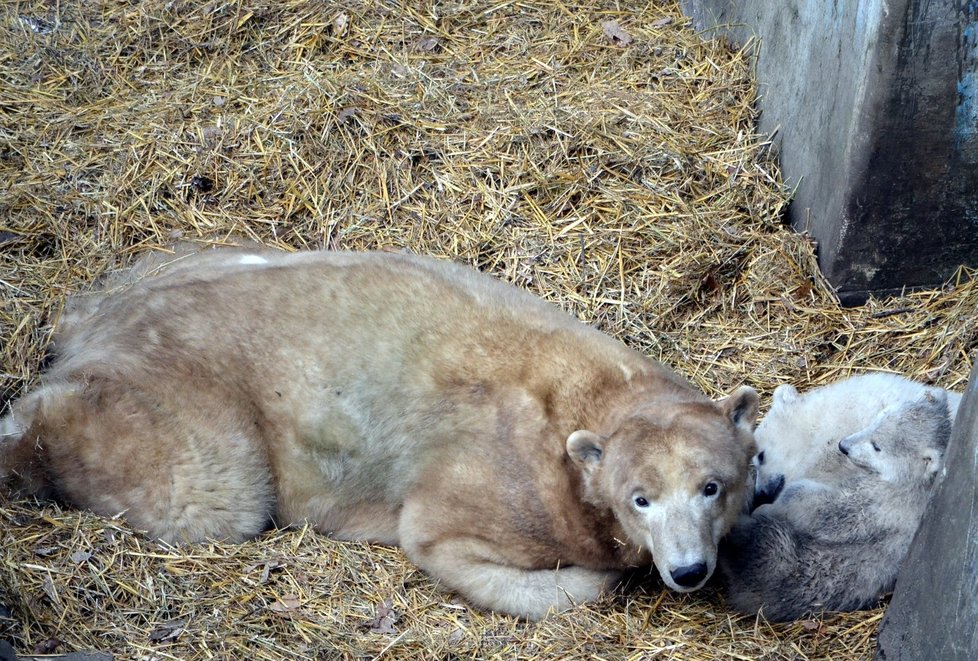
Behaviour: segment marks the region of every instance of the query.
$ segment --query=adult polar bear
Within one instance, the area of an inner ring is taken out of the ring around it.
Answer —
[[[400,544],[415,563],[480,606],[533,619],[597,596],[626,568],[654,563],[670,588],[686,592],[701,587],[715,568],[717,544],[743,505],[759,398],[748,386],[715,403],[674,373],[524,292],[459,265],[400,254],[323,252],[292,254],[225,249],[173,260],[169,265],[137,264],[124,287],[70,303],[55,343],[57,356],[38,389],[19,400],[1,424],[0,473],[19,492],[54,495],[107,516],[124,512],[132,524],[168,541],[249,538],[269,525],[305,522],[338,538]]]

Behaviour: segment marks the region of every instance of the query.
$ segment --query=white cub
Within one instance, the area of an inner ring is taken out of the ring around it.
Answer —
[[[895,375],[874,373],[837,382],[801,395],[792,386],[780,386],[775,392],[772,408],[756,430],[758,450],[754,511],[741,517],[720,548],[720,567],[726,580],[729,604],[739,611],[762,612],[771,621],[796,619],[823,611],[853,610],[870,606],[891,589],[925,509],[934,480],[940,468],[961,395],[922,385]]]
[[[885,415],[903,404],[917,400],[928,393],[946,395],[949,418],[953,423],[962,395],[925,385],[895,374],[875,372],[852,377],[800,394],[792,385],[784,384],[775,389],[771,408],[756,430],[757,454],[754,459],[756,471],[755,507],[772,500],[783,486],[822,473],[835,474],[845,462],[837,447],[840,440],[849,435],[868,428],[879,415]]]

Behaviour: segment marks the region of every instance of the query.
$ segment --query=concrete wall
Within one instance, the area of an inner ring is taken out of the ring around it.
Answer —
[[[757,36],[757,71],[761,95],[760,131],[774,135],[787,181],[798,188],[789,212],[794,228],[811,233],[818,243],[820,266],[845,303],[860,303],[870,292],[883,294],[909,287],[938,285],[951,276],[960,264],[978,264],[978,0],[681,0],[699,30],[713,30],[739,44]]]
[[[938,485],[899,577],[894,595],[880,630],[878,659],[888,661],[973,661],[978,658],[978,364],[976,364],[953,430],[946,457],[945,477]]]
[[[818,242],[820,266],[845,303],[861,303],[869,293],[886,294],[907,287],[940,285],[962,264],[978,266],[978,0],[680,0],[700,30],[713,30],[741,45],[756,36],[762,132],[775,135],[785,177],[798,188],[789,212],[794,228],[810,232]],[[978,368],[976,364],[953,431],[944,472],[904,566],[879,635],[879,659],[885,661],[978,659]]]

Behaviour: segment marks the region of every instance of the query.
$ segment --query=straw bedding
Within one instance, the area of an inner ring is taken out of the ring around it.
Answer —
[[[767,395],[781,381],[808,387],[868,368],[893,370],[946,387],[963,389],[976,346],[978,290],[973,272],[963,270],[945,287],[843,310],[817,271],[812,242],[781,226],[788,192],[765,143],[753,134],[755,93],[748,55],[693,33],[674,2],[523,0],[424,2],[95,0],[82,3],[0,2],[0,403],[25,390],[37,377],[63,297],[147,250],[180,239],[206,242],[255,241],[291,250],[305,248],[409,250],[464,262],[524,287],[680,371],[713,396],[746,382]],[[410,565],[397,549],[333,541],[304,529],[269,533],[249,544],[171,548],[150,542],[118,521],[28,502],[1,502],[0,512],[0,633],[22,653],[103,650],[131,659],[430,658],[506,658],[853,659],[871,656],[882,609],[776,626],[728,612],[717,590],[677,597],[644,571],[622,592],[536,625],[471,610]]]

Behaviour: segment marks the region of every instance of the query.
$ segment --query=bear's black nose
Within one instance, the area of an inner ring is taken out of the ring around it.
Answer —
[[[771,504],[775,501],[783,489],[785,484],[785,479],[783,475],[779,475],[775,478],[773,478],[755,492],[754,498],[752,506],[752,510],[757,508],[765,504]]]
[[[698,585],[706,578],[708,571],[707,565],[701,562],[681,567],[671,571],[670,574],[677,585],[690,588]]]

